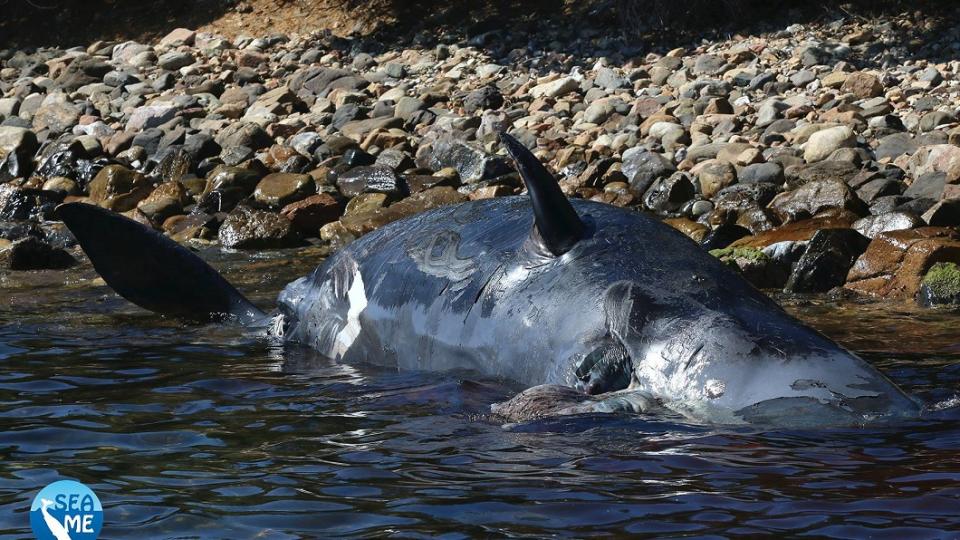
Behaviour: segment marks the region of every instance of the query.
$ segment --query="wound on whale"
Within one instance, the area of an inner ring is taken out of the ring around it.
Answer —
[[[314,272],[289,284],[278,297],[278,313],[265,315],[199,257],[156,231],[102,208],[80,203],[62,204],[58,212],[107,284],[129,301],[161,314],[197,321],[230,320],[267,329],[286,342],[311,347],[336,361],[378,364],[405,370],[467,370],[513,381],[530,388],[513,399],[493,407],[493,413],[513,421],[551,414],[670,411],[698,422],[819,426],[848,425],[919,414],[920,406],[869,364],[796,319],[681,233],[640,212],[589,201],[566,199],[556,180],[527,148],[505,132],[500,141],[515,161],[528,194],[441,207],[391,223],[359,239],[327,258]]]

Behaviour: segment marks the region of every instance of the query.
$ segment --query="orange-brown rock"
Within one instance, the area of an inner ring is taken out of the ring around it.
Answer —
[[[818,230],[827,229],[849,228],[858,217],[851,213],[839,213],[834,216],[820,217],[789,223],[775,229],[765,231],[755,235],[742,238],[732,243],[730,247],[752,247],[760,249],[779,242],[788,241],[809,241]]]
[[[662,220],[664,223],[683,233],[683,234],[697,242],[700,243],[709,231],[707,226],[693,221],[687,218],[670,218]]]
[[[856,72],[850,74],[844,81],[841,87],[841,91],[851,93],[861,99],[866,99],[883,95],[883,86],[877,77],[873,74],[862,72]]]
[[[960,263],[960,235],[952,228],[926,227],[914,229],[885,232],[876,237],[850,270],[845,288],[864,294],[886,298],[913,298],[918,292],[922,279],[932,265],[939,262],[949,262]]]
[[[338,220],[342,213],[343,207],[334,197],[327,193],[320,193],[299,201],[288,204],[281,210],[280,214],[288,219],[299,229],[307,232],[316,233],[323,225]]]

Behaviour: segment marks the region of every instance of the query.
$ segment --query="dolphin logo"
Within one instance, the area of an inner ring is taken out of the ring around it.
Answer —
[[[58,540],[72,540],[66,528],[51,515],[48,509],[56,503],[44,497],[41,501],[41,513],[45,523],[51,533]]]

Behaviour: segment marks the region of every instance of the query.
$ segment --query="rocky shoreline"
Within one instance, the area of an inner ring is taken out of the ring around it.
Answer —
[[[121,212],[182,242],[213,244],[232,249],[268,249],[313,244],[333,250],[385,224],[439,205],[522,193],[522,185],[495,137],[504,128],[537,153],[556,173],[566,194],[653,213],[744,273],[756,286],[802,293],[830,292],[938,304],[960,301],[960,60],[960,30],[928,45],[909,41],[925,23],[922,13],[867,20],[852,18],[802,25],[657,53],[631,54],[589,26],[579,33],[598,54],[562,53],[536,47],[497,47],[495,34],[449,44],[390,49],[323,34],[231,39],[180,28],[153,44],[97,42],[79,49],[0,50],[0,264],[4,271],[66,268],[82,257],[68,231],[56,222],[54,209],[59,202],[82,200]]]

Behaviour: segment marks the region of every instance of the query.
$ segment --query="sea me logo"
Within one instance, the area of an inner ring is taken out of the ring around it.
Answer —
[[[61,480],[48,485],[39,492],[32,503],[30,514],[30,524],[37,540],[95,540],[100,533],[103,523],[103,510],[99,500],[92,490],[82,483],[70,480]]]

